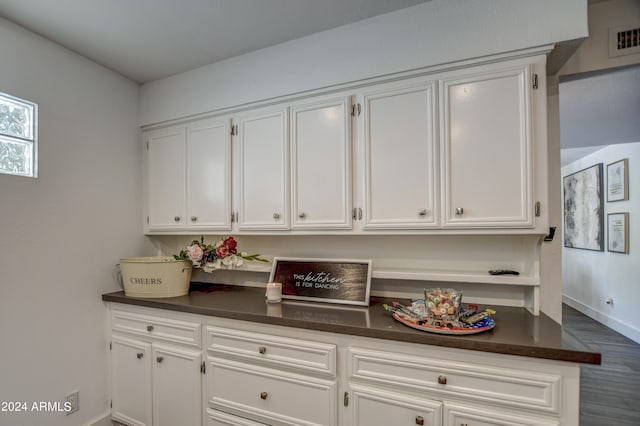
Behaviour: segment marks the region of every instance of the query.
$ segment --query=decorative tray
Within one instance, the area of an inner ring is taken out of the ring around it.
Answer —
[[[453,326],[439,326],[427,324],[419,324],[403,317],[397,313],[392,313],[393,318],[405,325],[419,330],[434,333],[450,335],[467,335],[481,333],[493,329],[495,326],[495,321],[491,318],[486,318],[477,323],[473,324],[474,325],[465,324],[461,327]]]
[[[420,320],[425,317],[424,304],[424,300],[416,300],[409,306],[405,307],[394,301],[394,307],[386,306],[384,308],[390,310],[394,319],[409,327],[419,330],[433,333],[451,335],[468,335],[481,333],[493,329],[496,325],[494,320],[488,316],[472,324],[468,324],[461,321],[457,321],[444,324],[435,324]],[[460,308],[460,315],[464,314],[465,308]]]

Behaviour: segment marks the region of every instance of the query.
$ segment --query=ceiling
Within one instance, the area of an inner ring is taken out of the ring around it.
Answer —
[[[139,83],[148,82],[273,45],[428,1],[424,0],[54,0],[0,0],[0,16],[20,25],[127,77]]]

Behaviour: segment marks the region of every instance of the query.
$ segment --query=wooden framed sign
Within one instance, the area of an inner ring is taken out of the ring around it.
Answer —
[[[369,306],[371,271],[371,260],[317,259],[285,258],[275,257],[269,281],[282,283],[282,298],[332,303]]]

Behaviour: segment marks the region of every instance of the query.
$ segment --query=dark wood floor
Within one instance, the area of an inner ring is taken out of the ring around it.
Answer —
[[[569,339],[577,339],[594,351],[602,353],[602,365],[581,365],[580,415],[580,426],[640,426],[640,345],[570,307],[563,304],[563,329]]]

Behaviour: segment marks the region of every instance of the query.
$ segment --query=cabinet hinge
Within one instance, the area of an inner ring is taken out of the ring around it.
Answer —
[[[532,86],[534,90],[537,90],[538,88],[538,74],[533,74],[532,79]]]
[[[535,215],[536,217],[540,217],[541,213],[541,204],[539,201],[535,203]]]
[[[110,401],[110,408],[113,408],[113,403],[114,402]]]
[[[347,407],[349,403],[349,397],[348,392],[344,392],[343,401],[344,406]]]
[[[361,105],[360,103],[356,103],[352,105],[351,111],[351,115],[354,116],[360,116],[361,112]]]
[[[147,224],[149,224],[150,220],[149,221],[149,216],[147,216],[146,219]]]
[[[202,374],[206,374],[206,364],[204,360],[201,364],[200,370]]]
[[[112,342],[110,342],[109,345],[109,350],[112,350]]]
[[[238,125],[232,125],[231,128],[231,135],[233,136],[237,136],[239,132],[238,127]]]
[[[146,141],[146,150],[149,151],[149,141]]]

